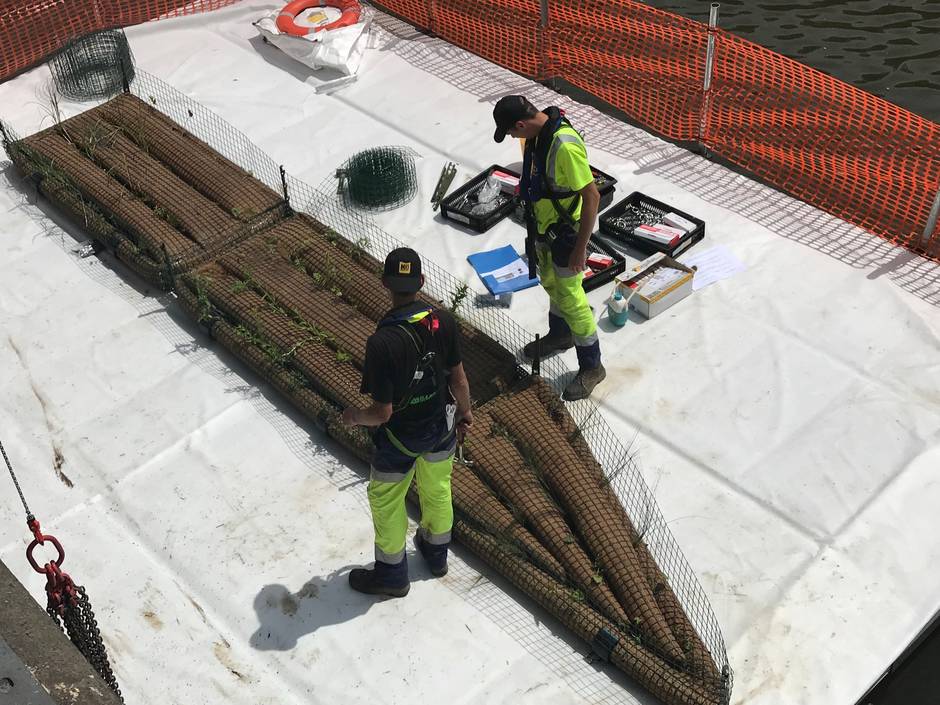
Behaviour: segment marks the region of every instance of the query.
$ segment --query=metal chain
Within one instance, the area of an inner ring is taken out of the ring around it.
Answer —
[[[0,441],[0,453],[2,455],[23,505],[26,512],[28,521],[32,521],[34,518],[30,511],[11,464],[3,446],[2,441]]]
[[[125,702],[110,665],[106,650],[91,606],[84,587],[76,585],[75,590],[78,596],[76,604],[70,595],[65,595],[62,623],[57,610],[50,605],[46,610],[60,628],[64,628],[70,639],[105,682],[117,696],[121,703]]]
[[[58,606],[54,604],[51,595],[46,611],[60,629],[64,628],[69,638],[104,681],[116,694],[121,703],[125,703],[111,667],[92,607],[83,586],[74,586],[76,599],[67,590],[63,591],[61,606],[62,610],[61,621]],[[31,525],[36,519],[30,511],[11,464],[1,442],[0,451],[16,488],[27,515],[27,520]],[[35,527],[30,526],[37,534],[37,540],[40,540],[38,522]],[[72,585],[71,579],[59,571],[60,577],[64,576],[68,585]],[[52,579],[47,572],[47,579]]]

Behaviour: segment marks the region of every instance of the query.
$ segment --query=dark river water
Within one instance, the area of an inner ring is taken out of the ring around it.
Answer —
[[[890,2],[875,2],[871,0],[761,0],[749,2],[744,0],[722,0],[719,11],[719,25],[725,29],[875,94],[940,124],[940,0],[913,0]],[[708,23],[709,0],[646,0],[647,4]]]

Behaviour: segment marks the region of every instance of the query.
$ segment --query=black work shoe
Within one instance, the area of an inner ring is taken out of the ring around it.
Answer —
[[[545,358],[556,353],[573,348],[575,344],[573,337],[570,333],[566,335],[547,335],[543,337],[538,341],[540,358]],[[524,345],[523,354],[525,358],[530,360],[534,359],[536,348],[536,340]]]
[[[415,546],[422,555],[432,575],[439,578],[445,576],[448,571],[447,557],[448,553],[448,546],[433,546],[427,543],[420,532],[415,534],[414,542]]]
[[[567,385],[563,393],[562,398],[566,401],[575,401],[589,397],[596,385],[606,378],[606,371],[602,364],[597,367],[589,369],[580,369],[573,380]]]
[[[361,593],[394,597],[405,597],[411,588],[406,575],[404,584],[399,581],[390,581],[381,569],[371,569],[357,568],[350,571],[348,580],[351,588]]]

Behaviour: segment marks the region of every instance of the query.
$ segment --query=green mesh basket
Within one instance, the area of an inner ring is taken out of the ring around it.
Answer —
[[[339,171],[340,186],[348,204],[360,209],[376,211],[393,209],[407,203],[415,196],[417,189],[417,179],[413,156],[410,150],[393,147],[379,147],[357,153],[347,161]]]
[[[50,68],[56,89],[62,95],[74,100],[82,101],[108,98],[122,91],[134,78],[133,57],[123,30],[118,29],[92,33],[72,40],[50,60]]]

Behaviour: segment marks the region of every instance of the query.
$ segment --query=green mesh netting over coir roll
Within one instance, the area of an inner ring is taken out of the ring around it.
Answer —
[[[134,78],[133,57],[123,30],[118,29],[92,33],[72,40],[50,60],[50,68],[55,86],[59,93],[71,99],[84,101],[111,97],[122,91]]]
[[[341,169],[347,203],[362,210],[386,210],[398,207],[410,201],[417,191],[417,182],[414,159],[405,149],[393,147],[377,147],[357,153],[346,162]]]

